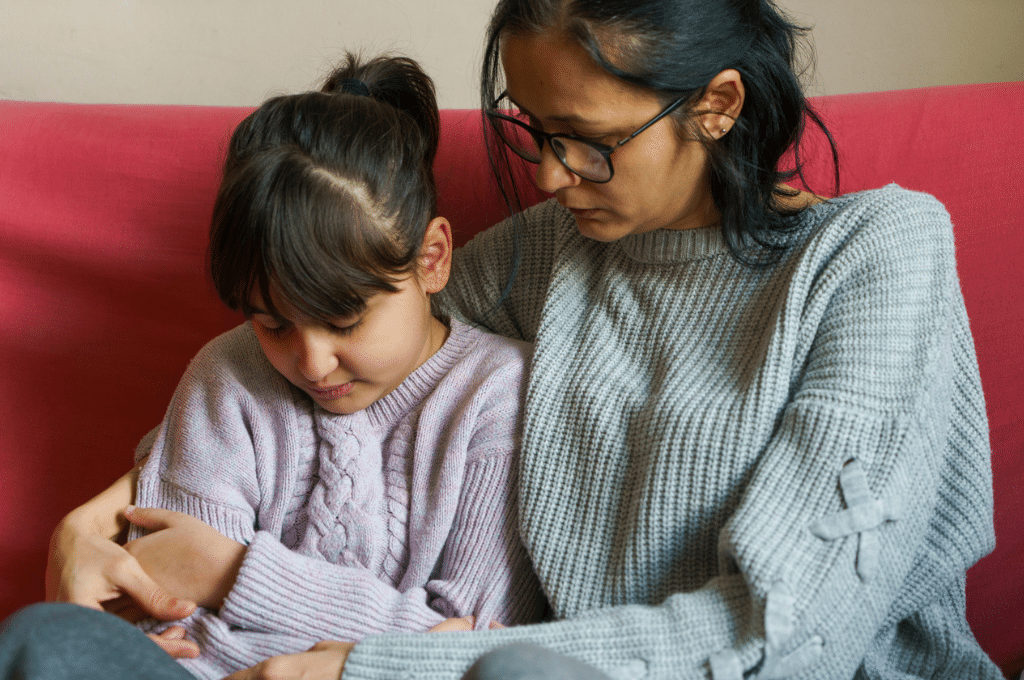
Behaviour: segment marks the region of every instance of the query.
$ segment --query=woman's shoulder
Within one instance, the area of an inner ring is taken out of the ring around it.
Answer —
[[[487,249],[493,248],[493,242],[514,239],[517,234],[526,237],[527,244],[541,240],[550,240],[563,232],[575,230],[573,216],[569,211],[558,203],[556,199],[552,198],[531,206],[505,219],[493,226],[480,232],[469,242],[470,247],[483,243]]]
[[[804,212],[810,221],[824,222],[828,221],[880,228],[897,227],[923,221],[931,224],[948,225],[949,216],[943,205],[933,195],[903,188],[894,183],[883,187],[846,194],[832,199],[809,199]]]
[[[805,247],[800,249],[804,255],[834,257],[839,250],[848,253],[865,250],[895,258],[917,256],[930,251],[953,255],[953,232],[950,217],[944,206],[933,196],[891,184],[884,187],[847,194],[834,198],[812,202],[801,211],[799,218],[801,230],[806,236]]]

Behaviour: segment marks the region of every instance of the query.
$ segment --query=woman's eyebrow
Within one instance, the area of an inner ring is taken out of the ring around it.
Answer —
[[[559,116],[550,116],[546,119],[550,120],[570,124],[594,125],[593,121],[582,117],[576,114],[567,114]],[[522,112],[529,116],[540,119],[516,101],[506,92],[506,98]]]

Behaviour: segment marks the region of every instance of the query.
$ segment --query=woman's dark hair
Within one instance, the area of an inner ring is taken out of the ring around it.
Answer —
[[[252,314],[252,294],[259,290],[264,310],[277,315],[270,293],[271,285],[302,314],[323,321],[360,312],[370,296],[382,291],[396,291],[395,283],[413,270],[427,225],[436,215],[436,191],[432,168],[439,137],[439,118],[432,80],[409,58],[382,56],[364,63],[351,54],[327,79],[321,91],[271,98],[239,124],[231,139],[211,222],[209,264],[217,294],[229,308]]]
[[[712,198],[721,215],[723,232],[733,257],[748,265],[771,263],[785,247],[797,208],[787,207],[786,195],[795,195],[778,185],[797,176],[803,181],[798,147],[807,118],[823,131],[831,148],[836,192],[839,186],[838,157],[832,137],[805,99],[797,75],[797,51],[806,29],[795,25],[769,0],[499,0],[488,30],[482,74],[481,106],[490,108],[503,89],[500,55],[501,40],[504,35],[536,34],[556,30],[574,38],[607,73],[654,93],[664,105],[685,96],[688,103],[673,114],[683,135],[703,143],[708,152]],[[745,88],[745,103],[729,133],[716,140],[697,132],[695,105],[704,96],[707,86],[717,74],[730,67],[740,72]],[[485,122],[493,169],[511,210],[521,210],[515,190],[518,162],[511,158]],[[795,169],[781,172],[778,162],[790,148],[795,152]]]

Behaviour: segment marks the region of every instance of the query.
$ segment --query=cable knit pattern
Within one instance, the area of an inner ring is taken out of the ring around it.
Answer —
[[[367,637],[346,661],[344,679],[457,679],[481,653],[511,641],[528,640],[581,659],[618,678],[672,679],[703,678],[1000,678],[973,638],[963,616],[965,570],[993,547],[991,475],[984,405],[969,328],[956,274],[953,239],[948,214],[934,198],[892,186],[828,201],[803,211],[794,224],[793,245],[779,263],[763,269],[747,269],[731,258],[718,228],[648,232],[605,244],[581,237],[570,214],[552,200],[480,235],[457,253],[445,299],[451,310],[484,320],[493,331],[536,342],[525,411],[520,490],[521,531],[557,620],[508,630],[431,636],[392,634]],[[491,311],[509,274],[517,229],[523,246],[518,276],[505,303]]]
[[[381,513],[384,491],[382,456],[379,436],[371,427],[364,411],[345,418],[323,417],[317,418],[317,430],[320,437],[319,456],[320,466],[319,479],[309,498],[307,508],[307,532],[298,548],[299,553],[324,559],[329,562],[354,567],[359,566],[376,571],[383,555],[376,544],[386,540],[385,520]]]
[[[449,617],[475,615],[483,628],[493,619],[511,625],[539,620],[548,609],[518,533],[516,503],[520,408],[529,346],[488,334],[452,319],[450,336],[441,348],[392,392],[361,412],[341,416],[324,411],[277,373],[264,357],[248,323],[213,340],[192,361],[159,428],[145,438],[137,454],[149,456],[139,480],[138,505],[188,512],[249,547],[233,588],[219,611],[199,610],[183,624],[203,649],[201,658],[181,662],[199,678],[218,678],[274,655],[303,651],[324,638],[358,641],[368,634],[396,630],[421,632]],[[145,631],[160,630],[166,625],[147,621]]]

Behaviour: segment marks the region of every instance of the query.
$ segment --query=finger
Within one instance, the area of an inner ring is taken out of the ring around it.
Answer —
[[[175,513],[161,508],[141,508],[129,505],[122,512],[123,516],[132,524],[152,531],[156,531],[168,528]]]
[[[189,658],[196,658],[201,654],[197,643],[189,640],[168,638],[161,635],[149,634],[148,637],[158,646],[174,659]]]
[[[475,625],[475,617],[470,615],[465,617],[448,619],[430,628],[427,632],[440,632],[463,631],[468,631],[473,629]]]
[[[190,615],[197,608],[195,603],[175,597],[159,586],[152,578],[148,576],[136,562],[134,567],[122,574],[118,584],[123,592],[130,597],[149,615],[159,620],[170,621],[181,619]]]
[[[181,626],[171,626],[158,634],[161,639],[168,640],[181,640],[185,638],[185,628]]]
[[[507,627],[497,621],[492,620],[489,624],[489,629],[503,629]]]

